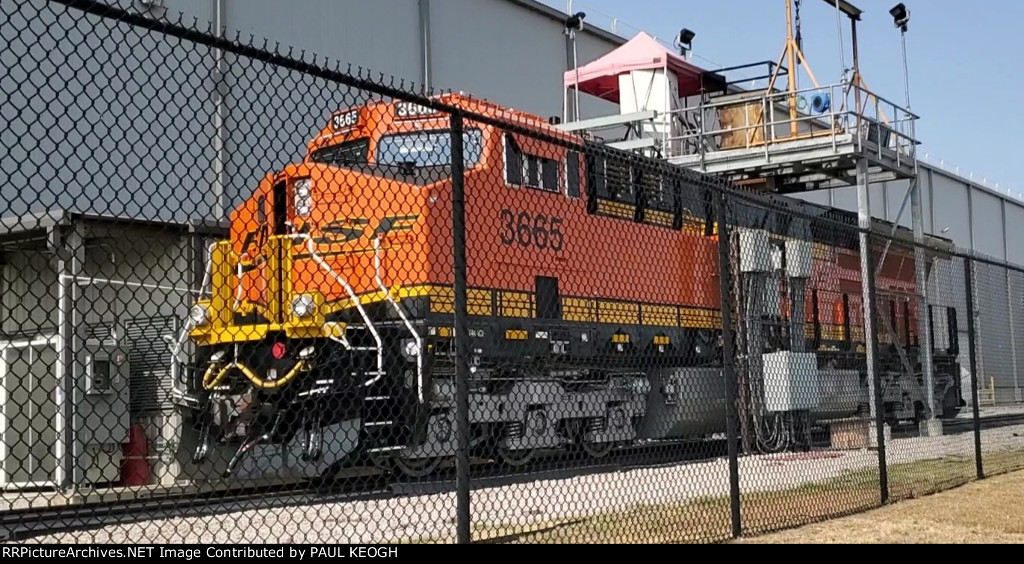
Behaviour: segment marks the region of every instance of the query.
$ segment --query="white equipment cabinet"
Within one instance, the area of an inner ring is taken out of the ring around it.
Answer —
[[[121,348],[95,341],[86,342],[76,353],[75,369],[77,382],[70,394],[64,391],[64,371],[59,359],[59,337],[53,335],[15,341],[0,341],[0,479],[4,490],[55,488],[63,484],[74,487],[115,483],[119,480],[124,445],[128,438],[129,417],[128,356]],[[66,425],[65,398],[74,402],[71,430]],[[67,450],[64,445],[69,438],[73,448]],[[70,467],[70,479],[65,479]]]

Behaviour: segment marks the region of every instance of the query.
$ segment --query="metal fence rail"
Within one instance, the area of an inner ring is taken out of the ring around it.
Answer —
[[[1002,320],[978,316],[980,302],[1006,303],[1023,268],[973,255],[936,236],[917,249],[903,230],[861,231],[856,216],[785,197],[741,191],[713,177],[587,141],[536,117],[462,94],[433,95],[329,61],[95,1],[5,0],[0,10],[2,117],[0,248],[0,531],[8,542],[122,542],[140,538],[159,543],[623,542],[717,542],[844,515],[1024,466],[1021,420],[1005,374],[1016,375],[1017,351],[1009,368],[984,362],[987,349],[1000,346]],[[929,308],[918,307],[916,260],[926,260]],[[932,343],[931,390],[921,361],[924,342]],[[861,277],[860,237],[867,238],[869,278]],[[921,338],[919,319],[927,319],[931,339]],[[875,308],[863,312],[864,290]]]

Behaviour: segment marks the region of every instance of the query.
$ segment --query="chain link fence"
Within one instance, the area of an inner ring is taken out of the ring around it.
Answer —
[[[160,20],[94,1],[4,0],[0,28],[2,146],[0,357],[0,529],[8,542],[303,543],[492,542],[717,542],[843,515],[1024,466],[1018,375],[1022,269],[970,254],[935,236],[920,245],[906,228],[860,228],[855,215],[786,197],[751,193],[665,162],[611,149],[543,119],[461,94],[427,95],[397,81],[169,18]]]

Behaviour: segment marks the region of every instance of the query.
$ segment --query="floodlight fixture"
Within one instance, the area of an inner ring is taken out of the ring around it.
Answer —
[[[573,15],[566,18],[564,23],[566,31],[579,31],[583,29],[583,21],[586,17],[586,14],[583,12],[578,12]]]
[[[676,45],[679,47],[681,55],[685,55],[687,51],[692,50],[692,42],[695,37],[695,32],[686,28],[682,28],[676,38]]]
[[[890,14],[892,15],[895,27],[899,28],[902,32],[906,32],[908,27],[910,16],[909,11],[903,3],[899,3],[890,10]]]

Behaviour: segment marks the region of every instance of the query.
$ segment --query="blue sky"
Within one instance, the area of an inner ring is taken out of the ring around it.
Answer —
[[[960,174],[969,175],[1003,191],[1024,192],[1024,63],[1019,36],[1024,16],[1024,2],[1013,0],[912,0],[904,2],[911,14],[907,45],[912,110],[920,116],[916,134],[922,142],[921,154],[928,154],[929,163],[942,159],[947,169],[958,165]],[[709,68],[778,59],[784,45],[786,16],[784,0],[573,0],[573,10],[587,12],[586,22],[608,29],[613,18],[618,18],[618,34],[630,38],[640,29],[669,42],[683,26],[694,31],[694,63]],[[900,36],[888,12],[897,0],[850,0],[865,13],[858,27],[862,75],[870,88],[884,98],[903,104],[905,98]],[[841,78],[840,43],[835,9],[821,0],[802,0],[801,16],[805,57],[820,84],[836,83]],[[842,31],[846,65],[851,63],[849,23],[843,17]],[[568,0],[541,0],[565,12]],[[811,85],[805,77],[800,84]]]

